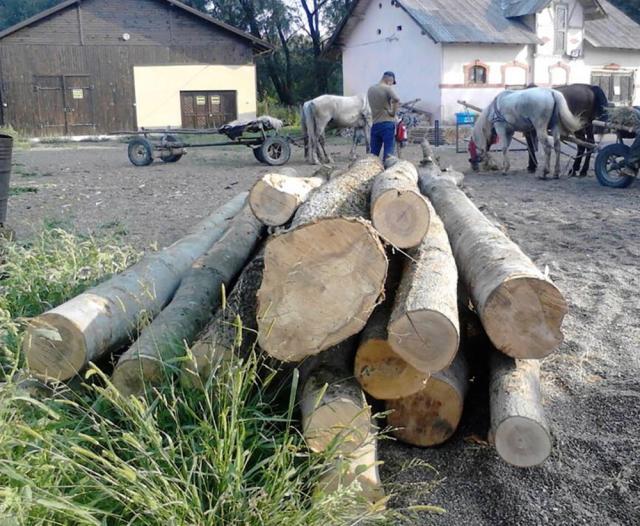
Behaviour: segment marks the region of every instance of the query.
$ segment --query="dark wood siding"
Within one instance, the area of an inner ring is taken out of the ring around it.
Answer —
[[[57,134],[56,128],[45,126],[39,117],[38,104],[42,104],[36,89],[36,77],[84,76],[91,85],[90,102],[95,134],[135,128],[135,94],[133,76],[133,66],[208,64],[241,65],[253,63],[253,51],[250,43],[236,35],[214,26],[161,0],[84,0],[79,9],[74,5],[34,25],[24,28],[0,41],[0,99],[7,105],[3,112],[4,121],[27,134],[36,136]],[[87,127],[79,127],[78,133],[88,133]],[[131,36],[128,41],[122,40],[125,32]]]

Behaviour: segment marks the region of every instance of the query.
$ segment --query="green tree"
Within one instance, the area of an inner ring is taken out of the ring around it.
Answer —
[[[0,0],[0,30],[5,29],[41,12],[61,2],[63,0]]]

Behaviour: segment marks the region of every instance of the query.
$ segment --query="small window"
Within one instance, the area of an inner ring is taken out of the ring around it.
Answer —
[[[221,102],[221,99],[219,95],[212,95],[210,101],[212,107],[216,107],[220,106]]]
[[[397,27],[397,31],[402,31],[403,28],[402,25],[398,25]]]
[[[470,67],[468,71],[468,78],[467,80],[469,84],[487,84],[487,67],[479,65],[475,65]]]
[[[561,55],[566,53],[567,45],[568,15],[568,5],[560,4],[555,6],[555,15],[554,50],[554,54]]]
[[[381,29],[377,29],[377,34],[380,35],[381,35],[382,31]]]

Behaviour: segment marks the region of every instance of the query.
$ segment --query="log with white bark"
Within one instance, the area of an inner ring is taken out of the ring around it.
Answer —
[[[88,364],[117,349],[134,338],[142,316],[154,318],[171,299],[184,275],[188,272],[195,260],[223,235],[230,221],[242,208],[248,196],[246,192],[237,196],[196,226],[193,232],[164,250],[146,256],[134,266],[102,284],[31,320],[24,342],[23,347],[29,369],[36,374],[54,379],[65,380],[71,378]]]
[[[504,353],[516,358],[542,358],[557,349],[564,339],[561,329],[563,319],[567,312],[567,304],[562,294],[522,251],[518,246],[480,212],[473,203],[457,186],[454,178],[442,173],[434,163],[420,168],[420,188],[429,198],[443,221],[448,233],[461,277],[469,290],[473,302],[486,331],[495,346]]]
[[[254,346],[257,338],[256,299],[257,291],[262,280],[264,265],[263,253],[261,250],[243,270],[227,298],[225,305],[217,311],[215,315],[190,350],[190,358],[183,363],[181,377],[182,386],[202,388],[206,383],[213,370],[224,360],[229,360],[235,356],[246,357]]]
[[[222,301],[222,287],[227,287],[243,268],[265,229],[247,204],[233,220],[224,235],[204,254],[198,258],[182,280],[172,300],[156,318],[141,333],[138,339],[120,358],[113,373],[112,382],[121,393],[127,395],[138,395],[144,393],[145,386],[160,386],[166,375],[166,366],[172,359],[185,354],[185,345],[190,345],[209,320]]]
[[[331,169],[327,167],[322,167],[310,177],[304,178],[288,173],[283,173],[282,169],[277,172],[268,173],[255,183],[250,192],[249,202],[255,216],[267,226],[280,226],[285,224],[292,218],[299,207],[307,198],[312,191],[326,182],[331,174]]]
[[[354,337],[349,339],[326,351],[303,362],[300,367],[300,383],[302,387],[300,397],[300,408],[302,416],[302,430],[308,446],[314,452],[322,452],[333,446],[338,454],[348,455],[362,445],[370,434],[371,422],[371,412],[361,388],[353,376],[352,368],[356,342]]]
[[[452,363],[459,346],[458,277],[456,265],[445,229],[438,215],[432,210],[428,234],[420,246],[410,252],[396,296],[388,327],[389,341],[393,351],[416,369],[425,373],[433,373],[444,369]]]
[[[387,418],[388,424],[394,428],[392,434],[401,441],[415,446],[428,447],[440,444],[449,439],[457,429],[463,412],[464,400],[468,387],[468,371],[467,362],[460,352],[448,369],[434,374],[430,377],[422,391],[405,398],[386,401],[386,409],[390,412]]]
[[[397,247],[403,249],[412,248],[420,244],[426,235],[429,225],[430,211],[425,199],[418,189],[418,174],[414,165],[407,161],[399,161],[376,177],[371,194],[371,216],[373,224],[385,240]]]
[[[385,496],[379,473],[379,467],[381,463],[377,458],[377,441],[372,425],[372,431],[361,445],[348,455],[340,455],[334,460],[330,469],[322,478],[319,484],[319,489],[326,493],[332,493],[343,487],[348,487],[354,484],[358,484],[357,496],[369,503],[379,503]]]
[[[493,350],[491,357],[490,405],[491,411],[491,437],[500,456],[508,463],[520,467],[530,467],[542,464],[551,453],[552,442],[542,403],[539,374],[540,368],[539,362],[535,360],[516,360]]]
[[[313,192],[296,214],[289,230],[270,239],[266,245],[264,279],[258,295],[259,309],[259,341],[261,348],[275,358],[284,361],[298,361],[327,349],[361,331],[376,305],[383,289],[387,271],[387,259],[384,248],[377,232],[368,220],[369,200],[373,180],[382,170],[381,162],[377,157],[369,156],[357,161],[344,173],[333,178]]]
[[[408,396],[423,389],[430,374],[417,370],[394,352],[388,340],[388,324],[402,270],[403,262],[399,258],[390,258],[389,277],[386,284],[386,296],[384,302],[376,307],[361,335],[354,363],[354,375],[365,391],[376,399],[383,400],[400,398]]]

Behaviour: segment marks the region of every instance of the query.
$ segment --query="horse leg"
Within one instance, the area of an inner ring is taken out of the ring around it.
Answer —
[[[577,155],[575,159],[572,167],[569,173],[569,177],[573,177],[577,176],[581,166],[585,152],[586,148],[581,145],[577,145]],[[576,138],[582,141],[586,141],[586,134],[581,130],[575,133]]]
[[[562,142],[561,144],[560,132],[558,128],[553,130],[554,149],[556,156],[555,166],[554,171],[554,179],[560,179],[561,150]]]
[[[364,129],[364,133],[365,143],[366,153],[369,154],[371,153],[371,147],[370,140],[371,132],[371,128],[369,125],[365,125]]]
[[[508,157],[508,153],[511,142],[513,138],[513,132],[509,132],[504,130],[501,135],[500,140],[503,141],[503,175],[507,175],[510,169],[510,162]]]
[[[527,144],[529,161],[527,169],[529,173],[534,173],[537,171],[538,163],[536,154],[537,144],[537,138],[536,134],[535,130],[530,131],[525,134]]]
[[[552,148],[549,142],[549,137],[547,132],[546,127],[537,130],[538,135],[540,143],[543,145],[545,154],[545,163],[542,176],[539,178],[546,180],[548,175],[550,172],[550,168],[551,152]]]
[[[350,153],[350,158],[351,160],[355,160],[356,156],[356,151],[358,143],[358,128],[354,128],[353,130],[353,134],[352,147]]]
[[[585,157],[583,166],[579,176],[582,177],[586,177],[590,167],[590,163],[593,150],[590,148],[585,148],[586,152],[586,157]],[[594,125],[590,124],[585,128],[584,133],[587,141],[595,145],[595,139],[593,126]]]

